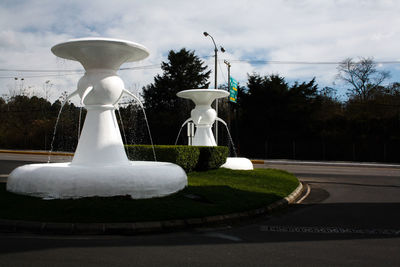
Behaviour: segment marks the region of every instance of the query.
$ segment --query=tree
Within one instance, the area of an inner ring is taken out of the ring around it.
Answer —
[[[12,97],[6,102],[0,100],[0,134],[0,147],[17,149],[35,149],[46,150],[50,149],[50,144],[52,140],[56,122],[58,116],[60,116],[56,134],[53,145],[53,150],[72,151],[75,149],[77,143],[78,135],[79,108],[70,103],[66,103],[62,112],[60,115],[61,102],[58,100],[52,104],[44,98],[35,96],[29,97],[25,95],[17,95]]]
[[[190,100],[182,99],[176,96],[177,92],[188,89],[197,88],[208,88],[209,84],[208,80],[211,71],[207,71],[207,65],[195,55],[194,51],[189,51],[184,48],[177,52],[171,50],[168,55],[168,62],[162,62],[161,67],[163,74],[155,77],[153,83],[143,88],[142,96],[144,100],[144,105],[149,119],[154,141],[158,144],[173,144],[175,140],[173,129],[179,130],[181,123],[190,116],[190,110],[193,106]]]
[[[51,91],[53,84],[50,80],[49,80],[45,81],[45,82],[42,87],[43,91],[43,98],[47,100],[48,101],[49,101],[52,94],[51,95]]]
[[[312,135],[313,129],[312,119],[315,117],[316,109],[320,106],[317,105],[318,95],[317,86],[314,79],[306,83],[295,83],[291,86],[286,82],[284,78],[278,75],[261,76],[257,74],[251,74],[248,79],[248,91],[243,96],[240,104],[241,110],[240,145],[244,154],[259,157],[265,157],[268,144],[275,143],[276,147],[281,142],[290,142],[297,138],[308,137]]]
[[[385,71],[378,71],[376,64],[372,58],[362,58],[358,62],[354,62],[352,58],[348,58],[341,62],[337,68],[338,70],[337,78],[345,82],[346,84],[351,86],[352,88],[348,89],[348,94],[350,98],[355,98],[364,101],[372,99],[377,94],[381,93],[383,88],[381,85],[390,76],[389,72]]]
[[[386,95],[397,97],[400,97],[400,83],[398,82],[394,82],[396,83],[393,83],[386,87],[386,92],[385,90]]]

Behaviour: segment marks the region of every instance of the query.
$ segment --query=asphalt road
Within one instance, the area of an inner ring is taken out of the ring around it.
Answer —
[[[130,236],[49,236],[26,234],[0,234],[0,266],[400,266],[400,168],[380,166],[347,166],[292,163],[271,163],[256,166],[263,168],[269,167],[285,169],[294,173],[311,187],[310,193],[302,203],[293,205],[286,210],[270,215],[233,224],[222,225],[217,227],[198,228],[177,232]],[[5,176],[13,167],[25,163],[18,160],[37,161],[31,158],[2,159],[0,154],[0,175]]]

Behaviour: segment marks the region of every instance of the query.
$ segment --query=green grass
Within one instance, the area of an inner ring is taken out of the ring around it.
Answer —
[[[256,169],[252,171],[236,171],[225,169],[218,169],[204,172],[193,172],[188,174],[189,185],[183,190],[175,194],[161,198],[134,200],[124,196],[103,198],[95,197],[72,200],[47,200],[14,194],[6,191],[6,184],[0,184],[0,218],[9,219],[54,222],[130,222],[164,220],[194,218],[245,211],[263,207],[288,195],[297,187],[299,182],[293,175],[283,171],[271,169]]]

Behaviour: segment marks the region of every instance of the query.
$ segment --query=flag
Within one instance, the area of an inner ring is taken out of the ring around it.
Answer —
[[[230,77],[230,93],[229,100],[232,102],[237,103],[237,93],[238,95],[237,84],[238,84],[236,80],[234,78]]]

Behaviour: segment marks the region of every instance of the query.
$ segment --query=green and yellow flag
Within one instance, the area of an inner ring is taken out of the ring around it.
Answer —
[[[237,96],[238,92],[237,87],[238,83],[237,82],[234,78],[230,77],[230,93],[229,100],[232,102],[237,103]]]

